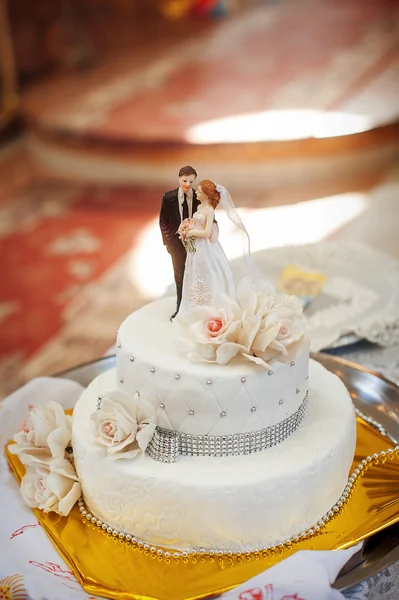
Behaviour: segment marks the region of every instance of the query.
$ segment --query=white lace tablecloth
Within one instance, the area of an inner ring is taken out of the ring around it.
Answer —
[[[254,257],[258,265],[276,287],[286,265],[293,265],[307,271],[320,272],[328,277],[321,291],[304,311],[304,316],[311,343],[311,350],[316,351],[332,346],[342,336],[355,333],[358,337],[387,348],[399,343],[399,263],[392,258],[364,245],[352,242],[322,242],[313,244],[272,248],[256,253]]]

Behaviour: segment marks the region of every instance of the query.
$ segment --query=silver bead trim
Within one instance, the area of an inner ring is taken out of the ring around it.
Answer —
[[[179,452],[179,443],[178,432],[161,428],[157,426],[152,439],[147,447],[146,452],[150,457],[160,462],[167,463],[173,463],[177,461]]]
[[[291,361],[290,364],[290,366],[295,366],[295,361]]]
[[[102,397],[100,396],[98,396],[96,404],[96,410],[100,410],[101,408],[102,401]]]
[[[371,425],[384,436],[390,439],[393,443],[398,444],[399,440],[391,435],[389,432],[387,432],[381,424],[370,417],[369,417],[360,411],[359,409],[355,408],[355,412],[358,416]]]
[[[394,448],[390,448],[372,456],[368,456],[360,462],[349,478],[341,496],[331,509],[324,514],[316,523],[301,533],[271,545],[250,550],[232,550],[209,548],[196,548],[179,551],[170,548],[166,549],[162,547],[153,546],[129,533],[116,529],[104,522],[95,515],[89,512],[82,497],[78,501],[78,507],[84,522],[96,526],[105,533],[141,549],[144,553],[155,553],[160,558],[170,562],[171,559],[187,561],[190,556],[195,561],[197,555],[209,557],[212,561],[216,557],[229,559],[233,557],[240,560],[244,557],[258,559],[260,555],[264,557],[275,554],[282,551],[286,548],[292,548],[292,545],[319,534],[331,520],[338,515],[350,497],[358,480],[372,464],[376,464],[381,460],[388,460],[393,458],[396,454],[399,458],[399,445]],[[380,424],[375,422],[378,426],[382,428]]]
[[[296,388],[296,392],[297,394],[300,393],[300,389],[298,388]]]
[[[129,361],[130,359],[130,362],[134,362],[135,358],[134,360],[134,357],[130,357]]]
[[[157,426],[153,437],[148,446],[146,451],[152,458],[161,462],[174,462],[178,459],[178,455],[189,456],[202,456],[213,457],[245,455],[265,450],[281,442],[294,432],[300,424],[305,414],[307,400],[305,398],[297,411],[289,417],[274,425],[260,430],[245,433],[220,435],[215,436],[209,435],[186,434]],[[257,407],[252,407],[250,412],[255,412]],[[189,414],[195,414],[190,409]]]
[[[282,405],[283,403],[283,399],[280,399],[279,401],[279,405]]]
[[[190,409],[192,410],[189,410],[189,415],[192,415],[190,416],[194,415],[194,410]]]
[[[273,375],[273,370],[269,370],[268,373],[269,376]]]

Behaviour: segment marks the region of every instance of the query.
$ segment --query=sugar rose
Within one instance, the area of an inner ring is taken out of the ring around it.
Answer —
[[[76,474],[74,467],[67,459],[61,458],[50,459],[46,462],[37,463],[33,466],[28,466],[26,473],[22,479],[21,484],[21,493],[28,506],[32,508],[38,508],[46,512],[55,512],[63,516],[67,516],[78,499],[81,495],[81,487]]]
[[[273,359],[283,362],[291,361],[296,354],[305,334],[305,326],[302,315],[302,307],[297,297],[293,296],[270,294],[266,287],[259,286],[254,290],[249,281],[243,280],[238,293],[238,300],[243,310],[243,327],[242,342],[246,344],[249,351],[243,355],[248,359],[269,368],[267,361]]]
[[[302,306],[296,297],[271,293],[269,283],[246,276],[237,287],[236,301],[223,294],[216,298],[213,306],[198,306],[191,309],[184,315],[179,317],[180,333],[178,340],[180,349],[186,352],[189,359],[193,361],[202,361],[226,365],[237,355],[254,362],[266,368],[271,368],[267,361],[274,359],[283,362],[292,361],[306,332],[302,314]]]
[[[215,306],[199,306],[191,308],[186,315],[179,317],[180,335],[178,339],[179,348],[187,353],[188,358],[194,362],[199,361],[225,365],[246,348],[238,342],[241,330],[241,310],[238,304],[224,293],[215,300]]]
[[[27,465],[39,462],[50,457],[55,458],[64,458],[66,447],[70,444],[71,438],[71,417],[65,414],[63,407],[57,402],[51,401],[45,404],[37,406],[30,410],[28,419],[24,423],[21,430],[14,435],[15,444],[9,446],[9,449],[12,454],[17,454],[22,462]]]
[[[152,438],[155,430],[155,411],[151,404],[137,394],[133,397],[122,390],[117,389],[106,391],[101,397],[101,408],[90,415],[94,425],[95,435],[99,443],[107,448],[108,454],[114,459],[135,457],[139,452],[144,452]]]

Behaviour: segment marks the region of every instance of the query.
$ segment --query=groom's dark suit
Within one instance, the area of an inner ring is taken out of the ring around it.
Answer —
[[[163,197],[160,214],[160,227],[164,244],[171,256],[173,265],[177,297],[177,310],[181,302],[183,281],[186,256],[186,251],[182,243],[177,234],[177,231],[181,223],[180,211],[178,194],[179,188],[165,193]],[[200,203],[197,199],[194,190],[192,190],[192,210],[191,217],[195,212]]]

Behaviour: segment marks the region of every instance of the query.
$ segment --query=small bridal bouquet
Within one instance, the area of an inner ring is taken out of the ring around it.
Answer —
[[[191,237],[186,237],[188,230],[195,229],[194,220],[191,218],[185,218],[182,222],[178,230],[178,234],[187,252],[195,252],[196,250],[195,242],[195,238]]]

